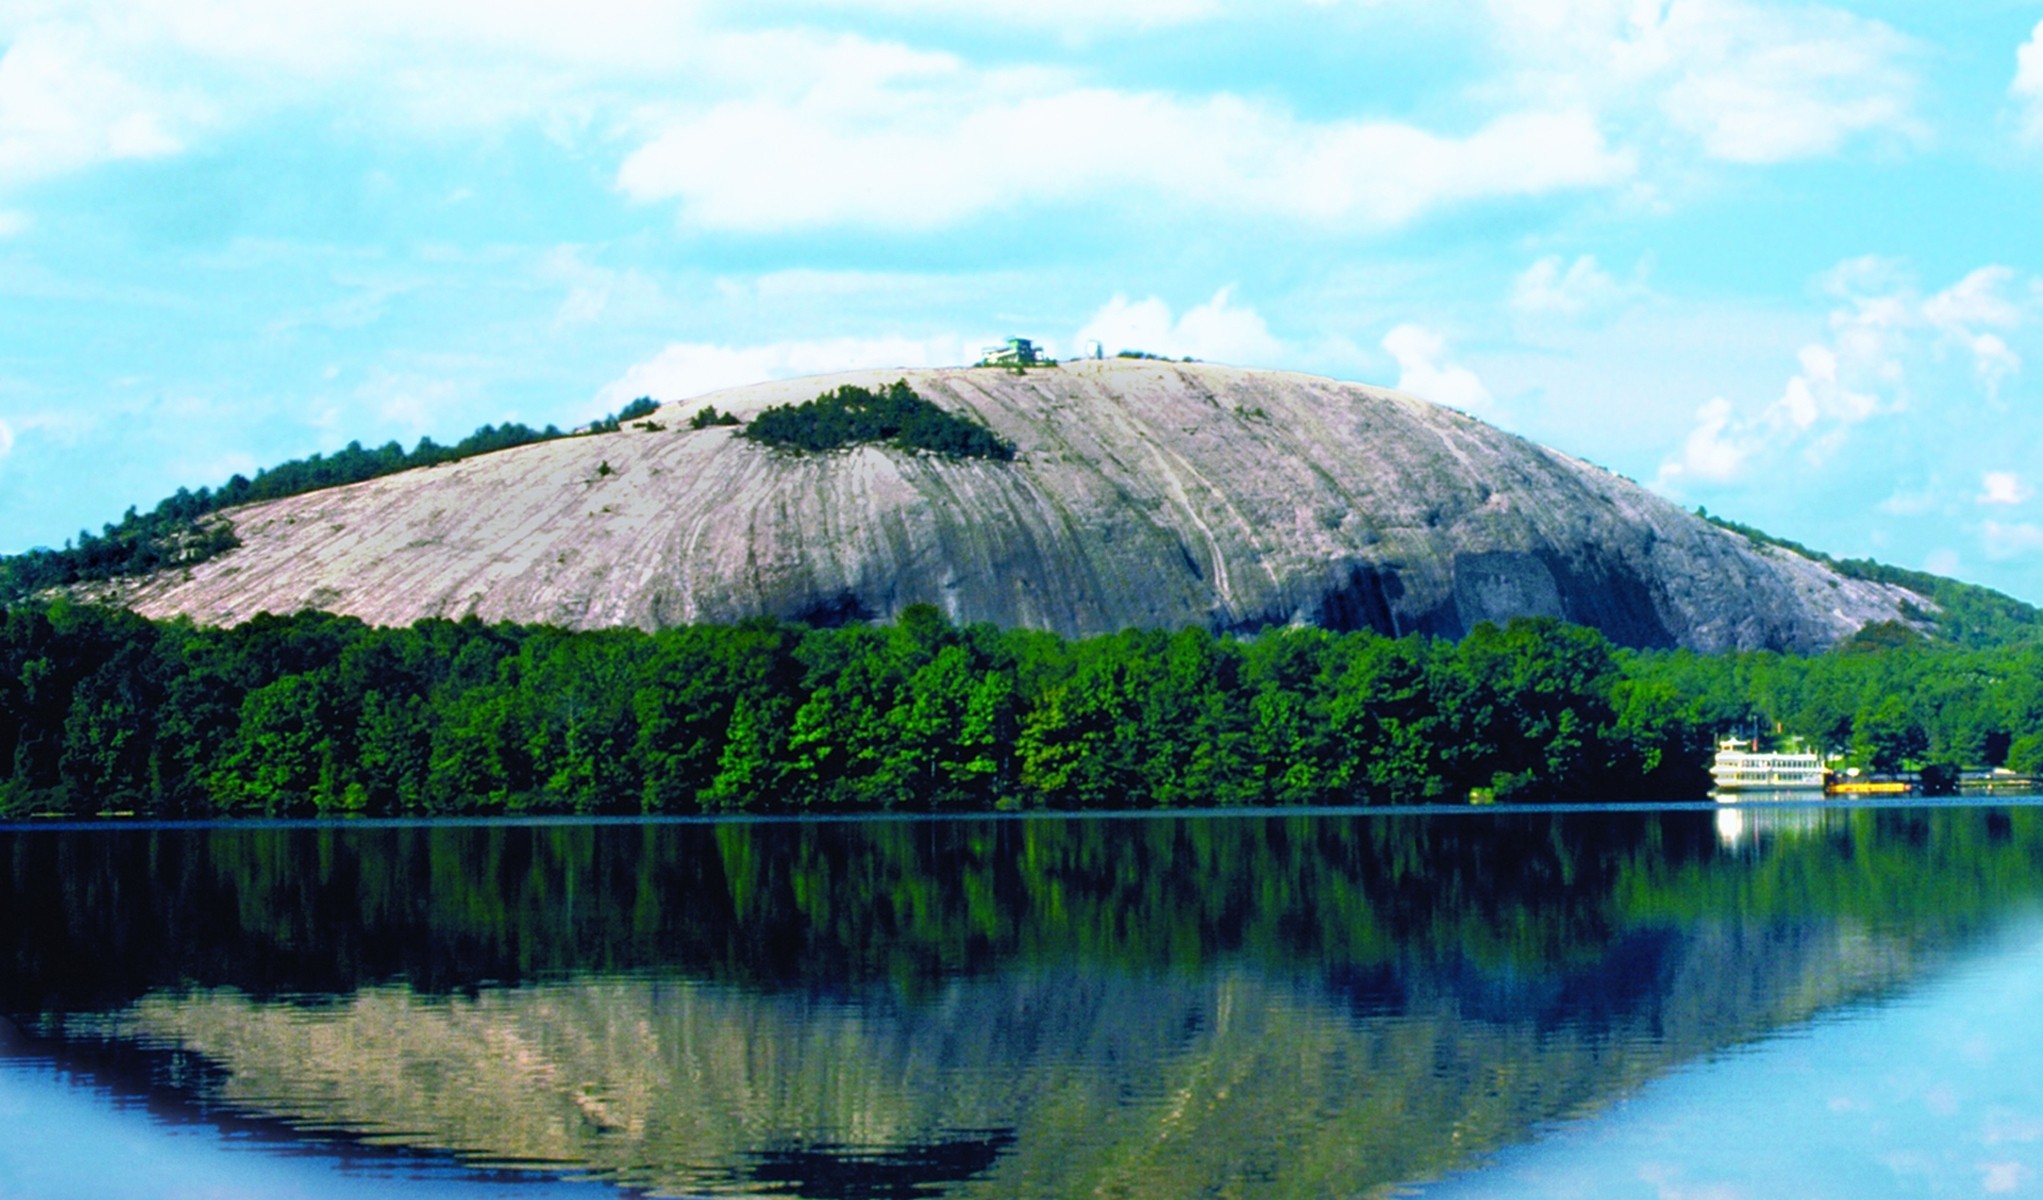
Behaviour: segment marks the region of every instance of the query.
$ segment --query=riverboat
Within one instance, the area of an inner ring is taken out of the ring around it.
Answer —
[[[1727,738],[1719,743],[1711,768],[1715,796],[1722,800],[1740,793],[1765,792],[1824,792],[1828,774],[1819,755],[1813,752],[1762,752],[1737,739]]]

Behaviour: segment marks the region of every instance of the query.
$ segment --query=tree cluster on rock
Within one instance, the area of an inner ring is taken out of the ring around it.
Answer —
[[[713,427],[737,426],[742,423],[741,418],[731,413],[721,412],[711,403],[691,415],[688,423],[690,430],[700,430]]]
[[[865,444],[886,444],[902,449],[925,451],[951,457],[1012,460],[1015,447],[978,423],[950,412],[918,396],[904,379],[876,391],[856,385],[844,385],[802,404],[771,406],[755,416],[740,435],[777,448],[814,453]]]
[[[591,433],[618,433],[624,424],[642,420],[657,411],[659,403],[650,397],[642,396],[628,403],[617,412],[593,422],[587,431]]]

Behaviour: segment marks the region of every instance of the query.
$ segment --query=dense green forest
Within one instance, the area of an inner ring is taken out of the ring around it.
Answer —
[[[226,523],[205,521],[210,514],[232,506],[282,498],[571,435],[552,425],[537,430],[519,423],[483,426],[449,447],[426,437],[408,452],[395,440],[371,451],[356,441],[329,455],[318,453],[259,471],[252,479],[237,473],[218,488],[180,489],[144,515],[131,507],[118,523],[107,523],[100,534],[84,531],[60,549],[40,548],[0,558],[0,604],[19,602],[47,589],[197,563],[239,545]],[[644,396],[589,426],[586,433],[618,432],[624,423],[649,416],[659,405]]]
[[[1698,509],[1697,515],[1720,528],[1741,535],[1756,546],[1774,546],[1827,565],[1846,577],[1899,586],[1933,600],[1936,611],[1925,611],[1904,604],[1904,615],[1934,627],[1939,637],[1959,645],[1982,648],[2016,642],[2043,639],[2043,610],[1988,588],[1924,572],[1891,566],[1869,559],[1840,559],[1802,544]]]
[[[2043,766],[2043,647],[1967,650],[1877,628],[1822,657],[1623,652],[1592,630],[1540,619],[1480,627],[1460,643],[1296,628],[1241,640],[1200,631],[1136,631],[1072,641],[1042,632],[950,625],[933,608],[911,608],[896,625],[824,629],[762,620],[729,627],[589,631],[437,620],[391,630],[314,612],[213,629],[62,602],[6,611],[0,633],[0,811],[170,814],[849,811],[1062,807],[1111,808],[1701,797],[1709,745],[1721,730],[1780,727],[1881,770],[1911,764]]]

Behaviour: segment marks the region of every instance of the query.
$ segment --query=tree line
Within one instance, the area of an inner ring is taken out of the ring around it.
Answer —
[[[1756,547],[1776,547],[1828,566],[1846,577],[1905,588],[1931,600],[1935,608],[1928,610],[1904,601],[1900,612],[1909,620],[1933,628],[1939,638],[1962,645],[1980,648],[2043,637],[2043,610],[1992,589],[1925,572],[1892,566],[1869,559],[1840,559],[1800,543],[1709,512],[1706,508],[1698,508],[1695,515],[1722,529],[1741,536]]]
[[[1817,658],[1621,651],[1593,630],[1541,619],[1481,626],[1460,642],[1285,627],[1244,640],[1202,631],[1139,631],[1071,641],[1045,632],[953,625],[928,606],[911,608],[894,625],[818,628],[769,620],[642,632],[432,620],[394,629],[313,611],[214,629],[62,601],[0,616],[0,813],[135,811],[163,815],[830,812],[1414,803],[1480,800],[1700,798],[1713,739],[1722,731],[1781,728],[1877,768],[1926,763],[2043,768],[2043,649],[1969,650],[1874,635]]]
[[[240,545],[228,524],[205,519],[224,508],[307,493],[572,435],[553,425],[538,429],[516,422],[485,424],[450,446],[424,436],[410,452],[394,440],[372,450],[355,441],[330,454],[317,453],[257,471],[253,478],[237,473],[217,488],[180,488],[145,514],[131,506],[119,522],[106,524],[98,535],[86,530],[60,548],[39,548],[0,558],[0,603],[18,603],[49,589],[191,565]],[[657,410],[658,403],[644,396],[590,425],[586,433],[610,433]]]

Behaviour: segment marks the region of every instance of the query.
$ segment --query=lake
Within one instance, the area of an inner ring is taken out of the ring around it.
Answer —
[[[2043,1003],[2043,806],[1967,805],[1335,812],[835,821],[487,823],[0,829],[0,1196],[583,1196],[988,1197],[1963,1196],[2043,1190],[2043,1041],[2028,1034]]]

